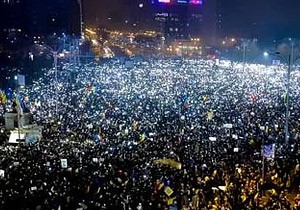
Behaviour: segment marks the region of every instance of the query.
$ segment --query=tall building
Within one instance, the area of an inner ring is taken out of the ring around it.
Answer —
[[[208,0],[206,1],[205,2],[205,7],[203,10],[203,21],[204,19],[202,26],[203,26],[203,30],[201,34],[205,40],[206,44],[209,45],[214,45],[217,41],[219,36],[220,38],[222,31],[223,12],[222,1],[224,0]]]
[[[153,6],[154,10],[154,19],[159,23],[161,30],[165,35],[167,37],[185,39],[197,34],[201,33],[202,27],[203,16],[202,12],[203,0],[152,0],[151,2]]]
[[[222,32],[223,28],[223,23],[224,9],[222,5],[224,2],[221,0],[216,0],[216,32],[218,36],[221,36],[223,31]]]
[[[80,1],[76,0],[26,0],[25,15],[26,19],[25,30],[28,35],[47,35],[56,33],[57,34],[63,34],[61,33],[79,35],[80,33],[81,22],[80,15]]]
[[[80,35],[81,29],[81,0],[0,0],[0,37],[3,43],[9,35],[17,32],[30,37],[35,36],[46,36],[53,33],[62,34],[62,33]]]
[[[13,42],[13,40],[9,40],[11,36],[22,32],[24,21],[23,17],[24,17],[23,9],[24,3],[22,0],[0,0],[0,41],[8,41]]]

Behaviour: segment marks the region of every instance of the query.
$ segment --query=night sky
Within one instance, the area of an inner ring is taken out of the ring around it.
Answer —
[[[144,0],[140,0],[142,1],[136,0],[86,0],[88,1],[84,1],[85,19],[86,23],[89,24],[93,25],[97,23],[97,22],[101,24],[109,22],[107,20],[108,17],[114,17],[114,19],[113,24],[126,20],[130,18],[131,14],[138,10],[138,2],[147,2]]]
[[[223,29],[224,34],[246,35],[259,37],[268,36],[287,36],[300,37],[300,0],[220,0],[222,4],[223,22]],[[138,3],[144,3],[145,7],[144,6],[141,16],[149,17],[150,10],[148,5],[150,0],[84,0],[85,14],[85,22],[89,25],[114,25],[129,19],[137,13],[141,11],[138,7]],[[215,0],[205,0],[203,8],[207,12],[214,12],[214,8],[206,6],[208,1],[217,1]],[[108,22],[107,17],[114,17],[114,22]]]
[[[241,34],[245,32],[249,34],[253,34],[255,36],[295,36],[299,37],[300,33],[299,27],[300,25],[300,0],[231,0],[224,0],[224,27],[226,31],[232,30],[234,33]]]

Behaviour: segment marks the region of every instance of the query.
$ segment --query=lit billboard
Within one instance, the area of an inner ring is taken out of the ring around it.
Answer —
[[[151,0],[152,2],[152,4],[164,4],[169,5],[167,4],[174,5],[186,4],[195,5],[201,5],[203,4],[203,0]]]
[[[158,0],[159,3],[171,3],[171,0]]]

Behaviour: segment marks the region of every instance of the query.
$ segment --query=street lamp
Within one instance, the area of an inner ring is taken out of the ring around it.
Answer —
[[[282,60],[288,65],[287,74],[286,94],[286,100],[285,119],[285,128],[284,126],[285,134],[285,143],[287,147],[289,143],[289,137],[290,137],[289,133],[289,129],[290,107],[290,85],[291,73],[293,65],[300,57],[294,58],[294,44],[292,41],[291,46],[291,50],[287,57],[285,57],[279,52],[275,52],[275,54],[270,54],[277,57]],[[267,52],[264,52],[264,56],[268,56],[271,55]]]
[[[59,50],[53,50],[50,46],[46,45],[43,45],[49,50],[50,50],[51,55],[52,53],[53,59],[53,63],[55,74],[55,85],[54,83],[55,87],[55,113],[57,116],[58,110],[58,58],[63,57],[64,55],[63,53],[59,53]]]
[[[55,106],[55,112],[57,116],[58,106],[58,76],[57,69],[58,71],[57,65],[58,57],[58,53],[57,51],[53,51],[54,62],[55,78],[55,96],[56,100],[54,101],[56,101]]]
[[[245,70],[246,56],[246,52],[247,42],[245,41],[244,40],[242,44],[243,50],[243,73]]]
[[[286,146],[288,146],[290,134],[289,133],[289,121],[290,111],[289,113],[290,105],[290,96],[289,98],[290,92],[290,80],[291,68],[293,61],[293,43],[292,45],[292,50],[290,54],[288,56],[288,64],[287,81],[287,86],[286,93],[287,91],[286,98],[286,105],[285,122],[285,142]]]

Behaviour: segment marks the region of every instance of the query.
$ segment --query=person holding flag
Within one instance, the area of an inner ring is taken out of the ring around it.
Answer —
[[[22,115],[24,111],[24,107],[25,107],[23,102],[19,94],[18,93],[15,97],[16,109],[19,114]]]

